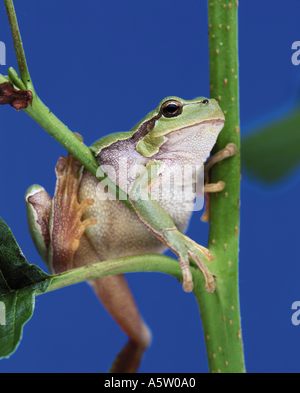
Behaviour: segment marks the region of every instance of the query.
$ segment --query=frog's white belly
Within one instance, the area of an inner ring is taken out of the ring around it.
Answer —
[[[83,219],[94,216],[97,220],[97,224],[88,227],[82,240],[81,240],[79,249],[74,256],[75,260],[75,266],[81,266],[81,257],[84,253],[85,258],[90,253],[89,249],[91,245],[101,261],[127,256],[148,253],[162,253],[167,247],[159,240],[143,225],[134,212],[133,212],[118,200],[98,200],[96,190],[99,181],[85,169],[80,185],[78,193],[79,203],[88,198],[93,198],[95,201],[94,205],[86,209]],[[164,199],[159,194],[159,190],[154,190],[151,195],[158,200],[161,205],[170,216],[179,230],[184,232],[188,223],[192,211],[187,211],[182,204],[173,202],[169,200],[169,196],[164,191]],[[95,263],[94,259],[89,263]]]

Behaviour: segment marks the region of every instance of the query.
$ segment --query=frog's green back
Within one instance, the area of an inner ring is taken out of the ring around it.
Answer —
[[[113,133],[105,136],[101,138],[92,144],[90,148],[92,152],[96,155],[105,147],[107,147],[120,140],[124,140],[130,138],[135,133],[142,123],[153,117],[156,114],[157,110],[156,108],[155,110],[151,112],[133,127],[130,131]]]
[[[95,155],[96,155],[105,147],[107,147],[120,140],[124,140],[130,138],[138,129],[144,122],[150,119],[157,114],[158,110],[159,112],[160,104],[156,109],[150,112],[133,127],[130,131],[124,132],[119,132],[108,135],[101,138],[98,141],[94,142],[90,148]]]
[[[90,148],[92,152],[96,155],[105,147],[107,147],[120,140],[128,139],[130,137],[134,134],[135,130],[131,131],[125,132],[119,132],[107,135],[101,138],[92,144]]]

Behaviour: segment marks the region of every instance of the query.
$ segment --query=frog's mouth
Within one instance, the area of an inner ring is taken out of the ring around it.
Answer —
[[[159,160],[173,159],[178,159],[190,162],[200,161],[203,163],[209,155],[215,143],[218,136],[224,125],[225,120],[222,118],[216,118],[218,119],[206,120],[199,123],[170,132],[165,138],[165,142],[160,146],[159,151],[153,158]]]

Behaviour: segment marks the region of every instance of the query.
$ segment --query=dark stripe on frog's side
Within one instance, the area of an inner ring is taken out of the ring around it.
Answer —
[[[112,149],[119,150],[128,150],[135,149],[137,143],[153,130],[154,127],[157,120],[162,116],[160,112],[157,115],[146,121],[140,125],[138,129],[131,137],[127,139],[119,140],[106,147],[102,148],[97,157],[98,158],[102,157],[101,161],[105,161],[106,155],[107,150],[112,151]]]
[[[155,125],[156,120],[157,120],[162,116],[160,112],[158,114],[149,120],[144,122],[133,135],[131,138],[130,137],[132,143],[135,143],[142,139],[145,136],[152,131]]]

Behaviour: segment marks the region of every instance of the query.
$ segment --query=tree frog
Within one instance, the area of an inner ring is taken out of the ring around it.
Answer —
[[[184,235],[191,215],[192,191],[187,191],[172,170],[176,167],[177,172],[188,166],[201,165],[206,161],[224,124],[225,117],[216,100],[200,97],[189,101],[173,96],[164,99],[155,110],[150,113],[128,132],[117,133],[106,136],[94,143],[91,148],[102,168],[121,189],[128,193],[134,212],[120,201],[89,172],[80,165],[70,154],[66,157],[60,157],[56,166],[57,182],[53,199],[38,185],[30,186],[25,195],[30,233],[38,251],[51,272],[56,274],[78,267],[94,263],[131,255],[164,252],[167,247],[177,254],[183,277],[183,289],[188,292],[192,291],[193,283],[189,265],[189,257],[194,259],[205,278],[205,287],[208,292],[214,292],[216,285],[213,276],[207,268],[202,255],[208,260],[215,259],[209,251]],[[91,279],[89,283],[105,307],[128,337],[129,341],[118,355],[111,368],[111,372],[133,372],[138,369],[143,353],[150,344],[150,332],[140,315],[123,274]],[[219,191],[224,188],[224,183],[220,182],[214,185],[205,185],[204,191]],[[236,153],[226,148],[220,159]],[[190,179],[188,186],[195,185],[195,178]]]

